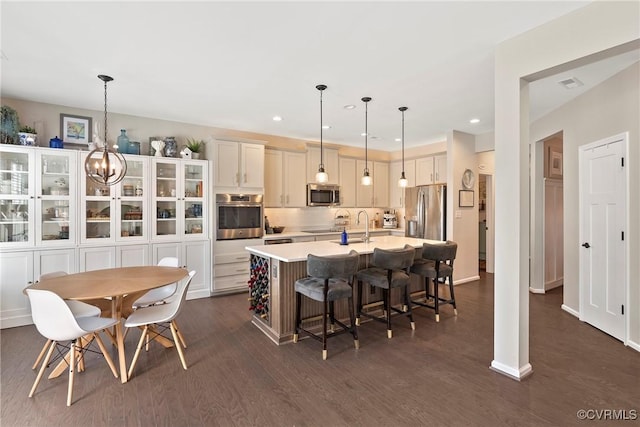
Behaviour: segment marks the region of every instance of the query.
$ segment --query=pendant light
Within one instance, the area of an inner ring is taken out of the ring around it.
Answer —
[[[320,183],[324,183],[328,182],[329,177],[324,168],[323,157],[323,106],[322,101],[323,92],[328,86],[321,84],[316,86],[316,89],[320,91],[320,153],[321,157],[318,171],[316,174],[316,182]]]
[[[104,135],[103,148],[96,148],[87,155],[84,166],[87,177],[98,184],[109,186],[114,185],[122,181],[126,174],[127,168],[126,161],[122,155],[108,145],[107,136],[107,83],[114,80],[112,77],[105,75],[98,75],[98,78],[104,82]]]
[[[402,169],[401,176],[398,182],[398,186],[402,188],[407,187],[408,183],[408,180],[406,179],[404,165],[405,167],[404,160],[404,112],[409,108],[405,107],[399,107],[399,111],[401,111],[402,115],[402,132],[401,136],[402,146]]]
[[[368,186],[372,185],[372,179],[369,172],[368,165],[368,103],[372,99],[369,97],[364,97],[361,99],[365,104],[365,167],[361,181],[361,185]]]

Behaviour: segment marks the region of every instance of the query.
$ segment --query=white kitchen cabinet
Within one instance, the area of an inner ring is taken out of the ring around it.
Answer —
[[[217,187],[227,187],[230,192],[248,188],[258,190],[264,188],[264,145],[260,144],[248,143],[232,141],[216,141],[215,146],[215,172],[214,185]]]
[[[356,159],[341,157],[339,160],[339,167],[340,171],[339,175],[340,191],[340,197],[341,207],[356,207]]]
[[[265,207],[306,207],[306,182],[300,178],[306,176],[306,153],[275,150],[265,150]]]
[[[401,176],[402,170],[402,162],[400,161],[390,162],[389,175],[389,208],[401,208],[405,206],[404,193],[405,195],[404,189],[398,186],[398,182]],[[416,172],[416,164],[415,160],[405,160],[405,164],[404,168],[405,172],[405,176],[408,182],[407,187],[414,187],[416,184],[415,170]]]
[[[154,220],[152,226],[152,240],[156,241],[179,240],[185,239],[194,240],[201,240],[208,235],[208,162],[200,160],[187,160],[158,158],[152,162],[152,173],[153,181],[152,188],[153,214]]]
[[[436,183],[446,183],[447,177],[447,168],[446,155],[438,155],[436,156],[431,156],[419,159],[416,159],[416,185],[428,185]]]
[[[376,161],[373,164],[373,198],[372,203],[373,207],[384,208],[389,208],[389,163]]]
[[[214,266],[213,295],[247,290],[248,282],[250,273],[249,254],[244,248],[251,245],[259,245],[263,243],[260,239],[241,239],[237,240],[214,241]]]
[[[50,249],[41,251],[20,251],[0,253],[0,311],[0,328],[14,327],[31,324],[30,306],[27,297],[23,292],[24,288],[36,282],[40,275],[56,271],[76,272],[76,257],[75,249]]]
[[[112,244],[116,242],[146,242],[149,238],[148,224],[149,208],[148,200],[149,196],[149,158],[145,156],[127,156],[125,158],[127,162],[127,172],[124,179],[114,186],[106,186],[95,183],[82,172],[80,206],[81,244]],[[80,158],[83,165],[88,153],[83,153]]]
[[[77,237],[77,228],[74,214],[76,210],[76,176],[77,152],[66,150],[26,147],[14,147],[4,145],[0,147],[0,248],[17,249],[27,247],[61,247],[75,245]]]
[[[336,184],[340,182],[339,163],[339,159],[338,150],[336,149],[323,148],[323,161],[325,171],[328,175],[329,179],[327,183],[331,183]],[[319,167],[321,158],[320,151],[320,147],[309,147],[308,145],[306,157],[307,165],[307,183],[315,183],[316,181],[315,177]]]
[[[179,243],[158,243],[152,245],[153,256],[152,259],[152,264],[157,264],[159,260],[165,257],[178,257],[179,265],[185,268],[189,271],[195,270],[196,274],[192,280],[187,293],[187,299],[209,297],[211,293],[210,267],[211,263],[211,249],[209,240],[204,240],[200,241],[187,241]]]

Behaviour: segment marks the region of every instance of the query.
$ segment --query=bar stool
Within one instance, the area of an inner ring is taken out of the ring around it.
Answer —
[[[454,308],[454,314],[457,315],[457,311],[453,283],[453,266],[457,251],[457,243],[452,241],[447,241],[443,244],[435,244],[423,243],[422,253],[422,257],[415,260],[410,270],[413,273],[424,277],[425,283],[425,302],[412,300],[411,303],[429,308],[434,309],[436,322],[439,322],[439,306],[443,304],[451,304]],[[439,296],[438,288],[440,283],[446,283],[447,279],[449,283],[450,298],[446,299]],[[432,279],[434,288],[433,294],[430,292],[429,279]],[[433,299],[433,306],[427,302],[429,299]]]
[[[357,304],[356,325],[360,325],[360,316],[362,315],[387,324],[387,337],[392,339],[391,310],[409,317],[412,330],[415,330],[415,324],[413,320],[408,290],[408,286],[410,282],[409,269],[413,263],[415,255],[415,249],[408,244],[403,249],[387,250],[374,248],[371,267],[361,270],[357,273],[358,285],[358,297]],[[382,289],[383,297],[383,317],[378,317],[362,311],[362,286],[363,282]],[[404,300],[406,311],[391,306],[390,297],[390,288],[403,287]]]
[[[294,343],[298,342],[299,333],[302,331],[323,344],[323,360],[327,360],[327,339],[349,331],[353,336],[355,348],[359,348],[353,305],[353,279],[359,265],[359,254],[353,250],[347,255],[324,256],[308,255],[307,260],[307,273],[309,277],[298,279],[295,283],[296,298]],[[322,336],[318,335],[302,328],[301,309],[301,295],[323,303],[322,317],[323,321]],[[349,327],[335,318],[334,301],[347,298],[350,321]],[[337,323],[343,330],[327,334],[327,314],[330,319],[332,327]]]

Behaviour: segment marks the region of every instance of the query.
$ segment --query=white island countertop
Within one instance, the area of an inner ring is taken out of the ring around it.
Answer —
[[[403,248],[407,244],[415,248],[421,248],[424,243],[438,244],[445,243],[441,241],[395,236],[373,236],[368,243],[361,242],[344,245],[339,244],[339,239],[335,241],[325,241],[293,243],[276,245],[269,245],[247,246],[245,249],[251,253],[267,258],[271,258],[286,262],[291,262],[306,261],[308,253],[320,256],[347,254],[352,250],[356,251],[360,254],[368,254],[373,253],[374,248],[389,249],[398,249]]]

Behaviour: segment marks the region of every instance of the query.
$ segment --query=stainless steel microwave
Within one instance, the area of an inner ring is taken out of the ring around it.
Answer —
[[[326,184],[307,184],[307,206],[340,206],[340,188],[338,185]]]

